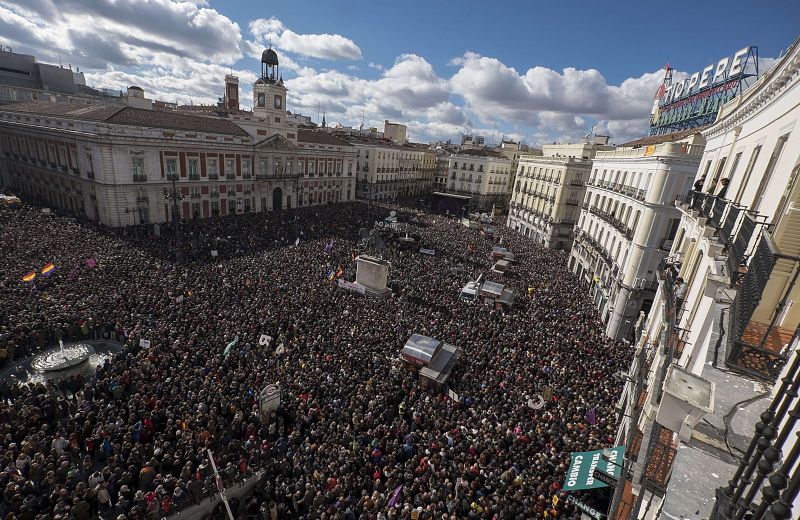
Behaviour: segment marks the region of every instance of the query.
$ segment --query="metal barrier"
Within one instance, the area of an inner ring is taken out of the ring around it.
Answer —
[[[741,520],[746,518],[750,520],[797,518],[797,511],[793,514],[792,509],[800,490],[800,444],[797,440],[797,422],[800,418],[800,400],[797,393],[800,388],[800,353],[796,352],[793,360],[781,382],[770,405],[760,416],[760,420],[755,427],[755,432],[736,472],[726,487],[717,489],[715,506],[711,516],[711,520]],[[792,344],[796,346],[798,337],[796,331]]]
[[[730,247],[726,263],[731,281],[731,284],[735,284],[738,278],[738,273],[739,267],[743,262],[746,250],[753,235],[757,224],[754,218],[750,214],[745,214],[742,218],[735,238]]]
[[[744,335],[751,318],[759,303],[764,289],[768,282],[775,264],[781,255],[768,233],[762,229],[760,239],[749,263],[747,272],[742,278],[741,283],[733,302],[730,314],[729,337],[730,345],[726,363],[741,371],[760,378],[775,380],[785,361],[779,353],[764,348],[767,335],[765,334],[758,344],[748,343]]]

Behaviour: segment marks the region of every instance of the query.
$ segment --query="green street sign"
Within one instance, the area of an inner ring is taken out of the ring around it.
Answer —
[[[596,479],[594,475],[595,467],[610,476],[618,479],[620,476],[625,446],[617,446],[609,450],[608,462],[602,459],[603,450],[598,450],[586,452],[572,452],[571,461],[563,487],[564,492],[607,487],[607,484]]]

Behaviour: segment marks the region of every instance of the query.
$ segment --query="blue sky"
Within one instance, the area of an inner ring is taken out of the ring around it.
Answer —
[[[465,131],[486,135],[489,141],[505,136],[535,143],[576,140],[594,127],[619,142],[645,135],[650,107],[667,61],[679,72],[694,72],[748,45],[757,45],[765,67],[800,35],[800,2],[787,0],[748,2],[733,0],[653,2],[638,1],[462,2],[301,1],[43,0],[0,0],[0,43],[37,56],[42,61],[78,65],[92,85],[115,88],[140,84],[150,97],[180,102],[213,103],[222,93],[223,74],[233,71],[241,77],[243,103],[249,106],[251,82],[255,80],[260,52],[270,39],[281,58],[281,69],[290,91],[287,108],[317,118],[317,106],[326,111],[328,121],[356,127],[363,117],[368,126],[381,126],[384,118],[408,124],[412,138],[420,140],[456,138]]]

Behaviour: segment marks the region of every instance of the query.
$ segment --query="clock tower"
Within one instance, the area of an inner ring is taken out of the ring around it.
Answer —
[[[278,133],[286,137],[287,124],[286,97],[287,90],[279,73],[279,63],[277,53],[269,48],[262,52],[261,65],[261,75],[255,82],[253,86],[253,111],[254,115],[265,120],[269,135]]]

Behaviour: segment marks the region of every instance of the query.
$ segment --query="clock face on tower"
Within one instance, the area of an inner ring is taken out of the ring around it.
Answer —
[[[259,107],[265,107],[265,94],[263,93],[259,93],[257,103]]]
[[[275,95],[274,98],[274,108],[277,109],[281,109],[282,107],[282,97],[279,95]]]

